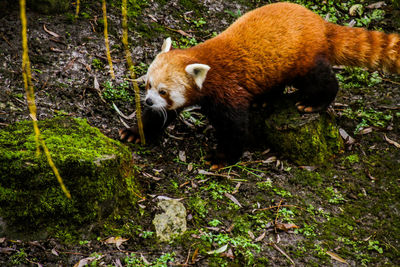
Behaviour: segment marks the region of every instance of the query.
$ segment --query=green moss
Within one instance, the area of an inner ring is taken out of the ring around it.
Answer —
[[[264,115],[269,112],[261,109],[255,111],[255,115],[252,116],[251,123],[253,128],[252,132],[256,132],[256,140],[264,140],[272,148],[282,156],[289,159],[299,165],[329,165],[335,153],[340,152],[343,148],[343,143],[334,119],[327,114],[300,114],[295,107],[295,100],[288,98],[282,97],[270,106],[269,116]]]
[[[317,187],[321,185],[323,181],[323,177],[319,174],[321,173],[306,170],[296,169],[294,172],[293,178],[289,180],[291,183],[298,184],[304,186],[308,185],[309,186],[313,187]]]
[[[108,224],[113,224],[116,215],[121,216],[128,212],[128,208],[136,201],[138,188],[133,176],[131,154],[128,148],[118,142],[103,136],[99,130],[88,125],[85,120],[62,117],[58,117],[53,119],[39,122],[42,137],[47,145],[53,160],[59,171],[67,188],[71,192],[72,198],[68,200],[62,191],[43,153],[36,157],[36,146],[32,123],[27,121],[17,123],[6,128],[0,132],[0,209],[0,215],[7,224],[8,228],[20,233],[33,232],[39,232],[45,235],[63,236],[66,240],[81,230],[88,232],[90,228],[95,232],[101,229],[104,222],[109,220]]]

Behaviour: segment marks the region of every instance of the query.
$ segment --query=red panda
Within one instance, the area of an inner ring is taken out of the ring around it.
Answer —
[[[231,163],[238,160],[242,154],[244,141],[247,135],[248,109],[254,99],[276,88],[284,88],[285,84],[298,88],[303,100],[296,105],[300,112],[317,112],[326,109],[334,99],[338,90],[338,83],[331,67],[333,64],[367,67],[371,69],[379,69],[400,74],[400,36],[396,34],[386,34],[381,32],[336,25],[325,21],[318,15],[299,5],[290,3],[277,3],[267,5],[246,13],[219,35],[191,48],[185,49],[171,49],[171,38],[165,40],[161,53],[156,56],[144,78],[146,85],[145,109],[143,115],[144,132],[147,139],[155,137],[176,115],[176,110],[195,104],[200,105],[215,129],[218,145],[214,160],[218,164]],[[119,131],[122,140],[137,141],[139,136],[137,126]]]

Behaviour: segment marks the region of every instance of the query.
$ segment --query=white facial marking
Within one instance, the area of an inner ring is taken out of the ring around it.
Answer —
[[[170,93],[170,99],[171,99],[173,103],[171,107],[171,109],[176,109],[185,105],[186,103],[186,99],[182,92],[185,90],[181,90],[177,89],[179,90],[171,90]]]
[[[152,103],[151,108],[156,109],[166,108],[167,107],[167,103],[166,100],[159,95],[158,90],[152,88],[148,90],[145,99],[145,101],[148,101],[150,99]]]

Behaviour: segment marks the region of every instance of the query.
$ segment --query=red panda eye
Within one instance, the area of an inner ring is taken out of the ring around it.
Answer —
[[[159,93],[161,95],[166,95],[167,92],[164,90],[160,90]]]

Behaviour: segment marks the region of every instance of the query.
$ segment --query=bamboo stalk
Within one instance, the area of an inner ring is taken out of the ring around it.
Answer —
[[[30,116],[32,119],[35,136],[36,148],[36,156],[38,157],[40,154],[40,145],[42,146],[48,162],[54,173],[60,185],[62,190],[67,197],[72,198],[68,190],[65,186],[61,177],[52,159],[49,151],[44,141],[41,136],[37,121],[37,110],[35,102],[34,89],[32,83],[32,79],[30,63],[28,52],[27,31],[26,4],[26,0],[20,0],[20,14],[22,30],[22,46],[23,50],[22,63],[22,73],[24,82],[24,86],[27,98],[28,105]]]
[[[141,143],[144,145],[145,143],[145,138],[143,130],[143,126],[141,112],[140,97],[140,93],[138,85],[135,79],[134,67],[129,49],[128,42],[128,37],[127,14],[127,0],[122,0],[122,24],[123,32],[122,41],[124,45],[125,49],[126,58],[130,74],[132,81],[131,81],[133,85],[135,94],[135,99],[137,119],[138,126]]]

